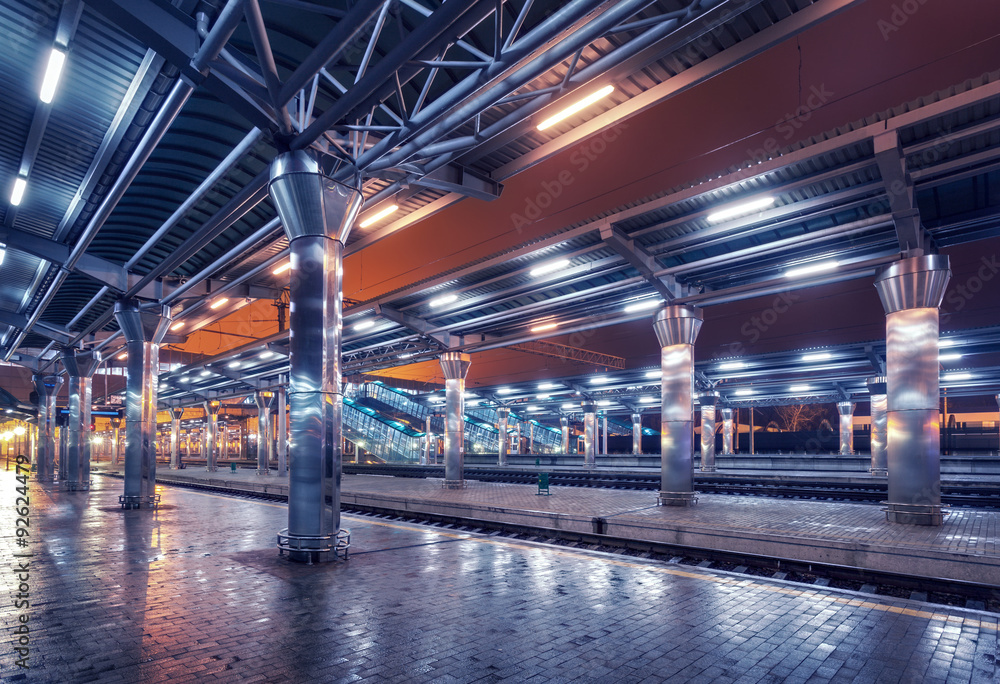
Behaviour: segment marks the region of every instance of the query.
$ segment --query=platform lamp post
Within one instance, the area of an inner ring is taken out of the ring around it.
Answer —
[[[886,313],[886,346],[888,431],[887,436],[888,498],[886,513],[889,521],[903,524],[940,525],[943,521],[940,486],[939,343],[939,307],[951,275],[948,257],[943,255],[922,255],[903,259],[883,269],[874,283]]]
[[[658,497],[658,505],[687,506],[694,503],[692,459],[693,398],[694,390],[694,345],[703,323],[702,309],[680,305],[670,305],[657,312],[653,324],[661,349],[661,487]]]
[[[870,443],[871,461],[869,472],[874,476],[887,476],[887,430],[888,426],[887,407],[887,382],[885,376],[875,376],[867,379],[867,387],[870,395],[871,417],[871,426]]]

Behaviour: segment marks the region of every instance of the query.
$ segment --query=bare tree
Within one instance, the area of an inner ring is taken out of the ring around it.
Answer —
[[[783,431],[799,431],[813,429],[825,418],[827,412],[824,406],[813,404],[772,406],[775,416],[775,422]]]

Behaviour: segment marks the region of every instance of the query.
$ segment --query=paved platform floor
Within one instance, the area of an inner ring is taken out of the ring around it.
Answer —
[[[29,610],[4,603],[0,677],[5,682],[672,682],[996,682],[999,676],[997,615],[688,567],[348,515],[343,522],[353,530],[350,560],[308,567],[277,557],[274,532],[285,525],[286,506],[164,486],[159,511],[122,511],[115,505],[122,481],[98,476],[91,492],[69,493],[31,488],[31,545],[16,547],[13,473],[0,474],[5,565],[13,565],[15,553],[30,552]],[[11,632],[21,614],[30,616],[29,671],[16,667]],[[7,566],[0,581],[8,596],[18,591],[18,580]]]
[[[572,487],[551,487],[552,496],[537,496],[535,486],[470,481],[466,490],[445,490],[440,480],[362,475],[343,475],[341,502],[402,512],[443,515],[594,533],[595,519],[600,520],[605,534],[621,538],[646,540],[926,576],[1000,585],[1000,511],[952,508],[940,527],[898,525],[887,522],[880,505],[701,494],[698,504],[690,508],[658,507],[655,492]],[[158,477],[241,483],[249,488],[287,493],[287,478],[256,475],[254,470],[208,472],[197,467],[178,471],[158,470]]]

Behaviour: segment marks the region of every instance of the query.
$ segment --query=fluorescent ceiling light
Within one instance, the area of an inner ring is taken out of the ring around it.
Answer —
[[[239,361],[234,361],[230,363],[229,363],[227,367],[231,369],[236,369],[240,368],[241,364]]]
[[[749,389],[738,389],[734,391],[734,395],[739,396],[748,396],[753,394],[753,390]]]
[[[212,371],[205,369],[200,372],[200,376],[203,377],[207,377],[211,375],[212,375]]]
[[[649,379],[662,378],[662,370],[653,370],[645,373],[645,378]]]
[[[458,294],[450,293],[438,297],[429,301],[429,305],[434,308],[446,305],[454,302],[458,300]]]
[[[775,198],[769,196],[754,199],[740,204],[732,205],[714,212],[707,216],[707,220],[713,223],[722,221],[754,212],[774,204]]]
[[[794,385],[790,386],[789,390],[794,393],[799,393],[809,391],[812,387],[809,385],[803,384],[801,385]]]
[[[556,329],[559,325],[556,323],[549,323],[545,324],[539,325],[530,328],[530,332],[541,332]]]
[[[27,180],[21,176],[15,179],[10,199],[10,204],[13,206],[17,206],[21,203],[26,187]]]
[[[125,360],[123,359],[127,358],[127,352],[123,352],[117,356],[118,361],[119,360]]]
[[[561,405],[561,409],[566,410],[572,410],[577,408],[576,404],[568,403],[566,404]]]
[[[614,90],[614,86],[607,85],[576,102],[543,121],[537,125],[537,129],[541,131],[546,129],[582,110],[590,105],[611,94]]]
[[[624,309],[625,313],[631,313],[639,311],[654,309],[659,307],[664,303],[662,299],[655,298],[639,301],[625,306]]]
[[[939,362],[950,361],[958,360],[962,358],[962,354],[958,353],[947,353],[943,354],[939,354]]]
[[[840,266],[839,262],[835,261],[827,261],[804,266],[787,270],[784,277],[791,278],[834,270]]]
[[[599,406],[607,406],[611,405],[612,402],[609,400],[600,400],[595,403]]]
[[[557,384],[548,382],[544,382],[540,384],[536,387],[540,390],[549,390],[557,388],[558,386]]]
[[[209,308],[214,310],[219,308],[226,304],[229,301],[228,298],[222,297],[213,302]]]
[[[273,269],[272,274],[275,275],[279,275],[283,273],[291,268],[291,261],[289,261],[284,264]]]
[[[959,381],[968,380],[973,377],[971,373],[965,372],[959,372],[955,373],[950,373],[942,376],[942,380],[947,381]]]
[[[529,272],[530,276],[535,277],[561,270],[569,266],[570,263],[568,259],[561,259],[537,266]]]
[[[728,361],[720,364],[719,369],[722,370],[738,370],[746,368],[747,366],[746,362],[740,361]]]
[[[372,319],[368,319],[359,322],[354,325],[353,328],[358,331],[365,330],[371,328],[375,326],[375,321]]]
[[[542,408],[537,406],[530,406],[526,409],[529,411],[538,411],[542,410]]]
[[[639,401],[642,403],[652,403],[658,400],[657,399],[656,397],[648,396],[642,396]]]
[[[398,205],[393,204],[380,211],[366,219],[359,224],[360,228],[364,228],[375,223],[398,210]]]
[[[2,244],[0,244],[0,264],[2,264],[5,256],[6,246]]]
[[[478,395],[474,393],[470,392],[465,392],[463,396],[466,398],[478,398]]]
[[[266,350],[261,352],[259,356],[260,359],[265,360],[275,357],[276,353],[270,350]]]
[[[184,383],[189,383],[192,379],[188,376],[184,376],[180,378],[179,377],[179,382]]]
[[[611,381],[611,378],[604,376],[597,376],[591,379],[591,384],[605,384]]]
[[[535,399],[542,401],[547,400],[551,398],[551,395],[547,394],[538,394]]]
[[[66,53],[54,47],[51,51],[39,96],[40,100],[44,103],[50,103],[53,99],[65,61]]]
[[[500,388],[497,390],[497,394],[502,394],[504,395],[513,393],[517,390],[510,388]]]
[[[175,323],[169,329],[173,331],[178,330],[184,327],[185,326],[185,322],[181,321],[179,321]]]
[[[939,339],[938,344],[939,348],[945,348],[955,346],[958,344],[958,340],[952,339]]]
[[[398,359],[405,360],[411,358],[416,354],[412,352],[409,353],[405,353],[398,355]]]
[[[808,354],[802,356],[801,361],[806,362],[812,362],[823,361],[828,360],[832,358],[832,354],[828,352],[821,352]]]

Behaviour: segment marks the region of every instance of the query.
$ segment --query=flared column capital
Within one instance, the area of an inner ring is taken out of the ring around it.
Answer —
[[[694,345],[703,323],[703,312],[700,308],[683,305],[671,305],[661,309],[656,313],[653,323],[654,329],[661,347],[679,344]]]
[[[939,308],[951,275],[949,258],[945,255],[924,255],[900,260],[884,268],[876,278],[874,284],[887,315],[907,309],[926,308]]]

